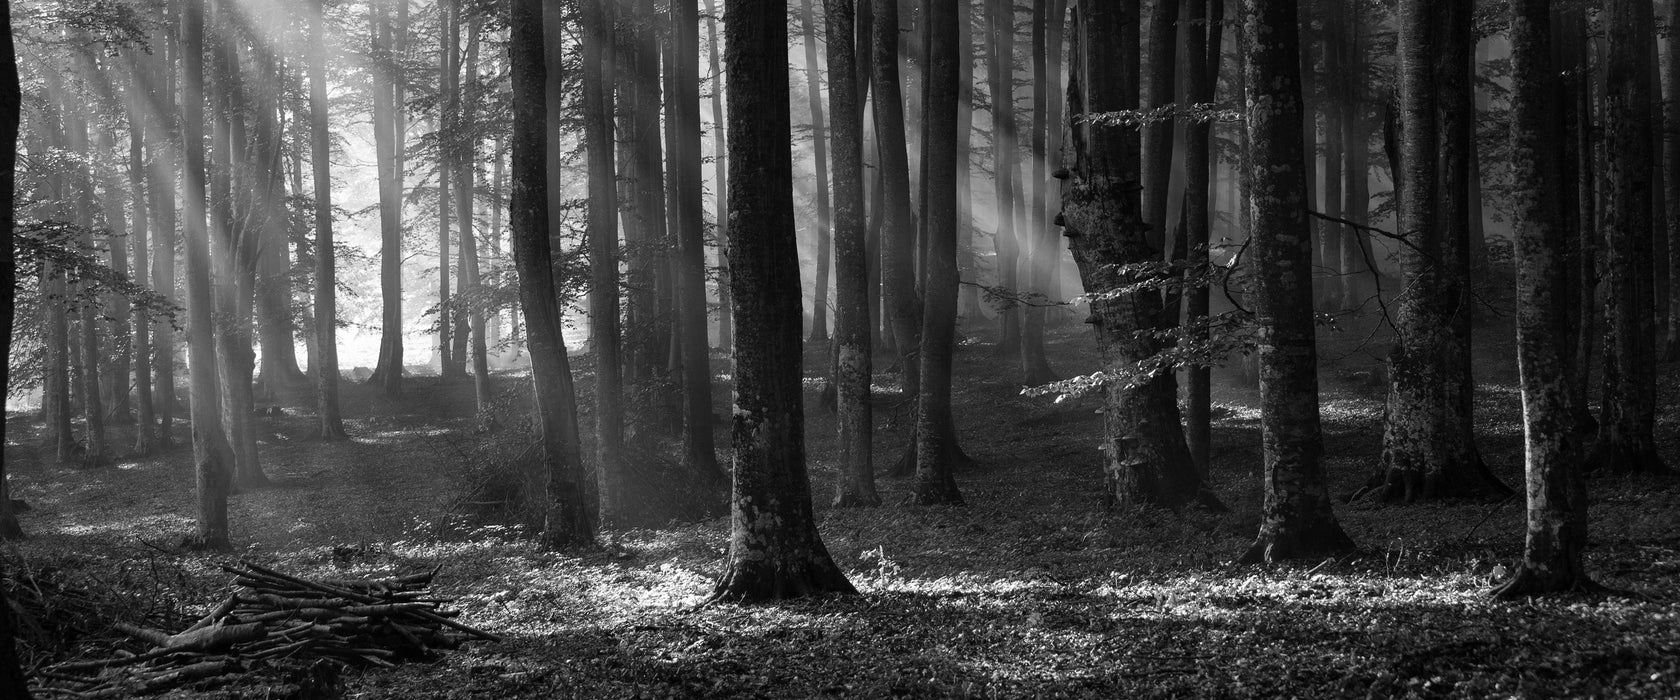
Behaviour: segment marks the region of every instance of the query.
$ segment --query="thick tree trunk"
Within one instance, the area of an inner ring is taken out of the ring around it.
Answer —
[[[1680,37],[1670,36],[1662,67],[1662,76],[1666,90],[1663,106],[1663,124],[1666,137],[1663,142],[1665,199],[1667,212],[1666,223],[1668,283],[1667,316],[1667,334],[1663,341],[1662,356],[1665,361],[1680,361]],[[1680,1],[1668,0],[1667,5],[1669,27],[1680,26]]]
[[[544,474],[533,475],[547,486],[542,509],[544,516],[543,544],[550,548],[588,547],[594,543],[595,525],[585,499],[584,471],[580,449],[575,390],[561,329],[548,230],[546,153],[552,137],[546,132],[545,95],[546,72],[541,0],[509,0],[512,36],[509,46],[513,96],[513,122],[510,140],[512,200],[510,204],[510,227],[536,392],[536,409],[542,440]]]
[[[289,392],[307,385],[307,379],[298,366],[295,345],[296,331],[291,313],[292,289],[289,273],[289,221],[286,207],[282,145],[285,135],[278,121],[281,81],[287,75],[280,70],[272,49],[261,45],[254,47],[255,74],[263,77],[252,82],[256,87],[254,149],[260,243],[255,252],[258,258],[256,294],[262,355],[259,384],[271,395],[283,389]]]
[[[1110,40],[1125,28],[1130,14],[1123,3],[1095,3],[1075,8],[1066,121],[1068,164],[1062,197],[1062,220],[1086,293],[1094,295],[1091,318],[1104,359],[1105,371],[1127,374],[1136,363],[1160,351],[1159,343],[1148,333],[1161,321],[1161,295],[1154,290],[1130,291],[1125,287],[1141,280],[1120,271],[1121,266],[1157,261],[1159,252],[1148,240],[1150,227],[1141,220],[1137,197],[1133,196],[1135,164],[1131,159],[1128,128],[1087,123],[1085,115],[1117,111],[1128,98],[1119,42]],[[1123,510],[1146,504],[1174,508],[1197,501],[1219,508],[1217,500],[1203,490],[1178,421],[1173,386],[1159,377],[1138,376],[1106,387],[1102,449],[1106,479],[1104,498],[1110,508]]]
[[[4,13],[4,34],[0,36],[0,230],[12,231],[15,221],[15,169],[19,147],[22,95],[13,37],[9,0],[0,0],[0,12]],[[9,388],[12,329],[15,314],[16,276],[14,244],[9,240],[0,246],[0,353],[0,386]],[[4,591],[0,591],[0,692],[9,697],[28,698],[27,681],[19,668],[14,645],[15,632],[11,618],[12,611],[4,596]],[[12,508],[5,461],[0,459],[0,540],[16,540],[24,535]],[[4,444],[9,420],[0,420],[0,445]],[[0,419],[10,419],[9,410]]]
[[[1400,234],[1408,242],[1399,249],[1406,290],[1398,299],[1395,322],[1397,339],[1390,358],[1390,385],[1384,435],[1383,474],[1373,479],[1372,497],[1387,501],[1410,502],[1460,497],[1502,498],[1512,492],[1488,470],[1475,445],[1471,367],[1470,290],[1467,153],[1470,139],[1471,91],[1467,73],[1472,38],[1469,9],[1445,0],[1404,0],[1400,6],[1400,60],[1399,91],[1401,119],[1399,190]]]
[[[1260,327],[1261,432],[1265,469],[1265,494],[1259,535],[1239,563],[1262,563],[1339,553],[1354,546],[1333,515],[1323,465],[1312,299],[1311,238],[1307,236],[1305,155],[1301,129],[1302,115],[1297,8],[1295,0],[1250,0],[1242,11],[1248,39],[1247,84],[1252,91],[1247,102],[1247,127],[1253,162],[1244,176],[1251,180],[1253,233],[1249,244],[1259,276],[1254,310]]]
[[[589,297],[591,325],[591,343],[595,361],[596,469],[601,527],[606,530],[619,526],[628,495],[624,485],[623,440],[624,414],[618,284],[619,248],[616,221],[617,211],[612,113],[614,100],[611,78],[617,63],[612,38],[614,3],[610,0],[583,0],[582,9],[583,90],[584,134],[589,164],[587,237],[590,254],[592,293]]]
[[[1654,434],[1656,372],[1652,240],[1652,157],[1649,140],[1652,97],[1648,68],[1654,22],[1650,3],[1636,0],[1608,0],[1603,12],[1608,46],[1605,67],[1604,127],[1606,160],[1605,185],[1608,200],[1603,219],[1606,323],[1603,402],[1598,439],[1589,466],[1619,474],[1669,471],[1656,449]]]
[[[183,232],[185,239],[188,343],[191,399],[189,403],[198,506],[197,530],[187,541],[189,546],[215,551],[231,551],[227,507],[233,472],[233,454],[222,427],[218,406],[219,393],[206,205],[207,191],[204,144],[204,0],[188,0],[183,3],[181,64],[184,74],[181,101],[181,126],[183,134]]]
[[[661,307],[669,305],[660,297],[669,292],[661,283],[668,265],[665,184],[662,166],[661,115],[663,102],[657,32],[652,0],[632,0],[634,16],[629,16],[631,61],[620,72],[634,77],[629,108],[628,161],[633,187],[630,200],[632,227],[626,234],[629,280],[627,312],[630,375],[637,380],[646,380],[664,373],[670,344],[669,319],[661,318]]]
[[[330,147],[331,139],[326,81],[326,63],[322,52],[309,52],[311,145],[314,197],[314,220],[316,232],[314,308],[314,332],[317,364],[310,367],[315,375],[318,420],[321,440],[338,440],[346,438],[338,400],[340,378],[337,357],[336,332],[336,278],[330,168]],[[321,18],[325,0],[317,0],[315,11],[310,13],[310,33],[319,45],[325,45],[326,38]],[[400,342],[395,363],[389,366],[400,368]],[[387,298],[385,310],[391,309]]]
[[[712,600],[759,601],[855,591],[826,550],[815,526],[803,441],[802,326],[797,249],[791,186],[787,8],[786,0],[725,0],[724,34],[730,141],[729,193],[731,282],[737,334],[732,432],[735,459],[732,495],[730,545],[724,572],[713,590]]]
[[[1563,224],[1559,173],[1565,166],[1552,144],[1555,138],[1554,101],[1550,0],[1515,0],[1510,6],[1512,128],[1511,132],[1518,305],[1518,355],[1523,401],[1527,504],[1527,536],[1522,563],[1496,594],[1511,597],[1577,589],[1591,585],[1584,572],[1582,553],[1586,545],[1586,493],[1572,407],[1572,388],[1563,354],[1573,349],[1560,340],[1567,307],[1556,300],[1567,287],[1568,263],[1558,254],[1569,237]]]

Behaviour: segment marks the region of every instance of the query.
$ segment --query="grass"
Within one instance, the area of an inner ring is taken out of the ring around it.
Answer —
[[[827,509],[834,482],[832,419],[812,408],[807,429],[820,531],[862,595],[765,606],[699,606],[721,569],[728,522],[715,518],[618,532],[602,550],[580,554],[540,552],[519,529],[455,511],[473,464],[498,437],[473,434],[470,388],[416,379],[406,400],[391,403],[352,388],[351,444],[306,441],[308,416],[268,419],[263,458],[279,486],[236,496],[232,517],[240,552],[304,574],[356,575],[444,566],[436,587],[459,600],[465,622],[505,635],[503,644],[474,643],[434,664],[348,674],[346,692],[362,698],[807,696],[1056,697],[1186,696],[1655,697],[1680,695],[1680,491],[1672,480],[1594,478],[1589,571],[1622,594],[1497,602],[1487,594],[1521,550],[1521,502],[1410,506],[1338,505],[1338,516],[1363,550],[1348,557],[1266,569],[1231,566],[1257,531],[1260,459],[1253,391],[1232,385],[1219,390],[1213,461],[1214,488],[1233,513],[1101,512],[1095,404],[1089,399],[1058,404],[1020,396],[1012,365],[976,342],[958,350],[960,436],[981,465],[958,475],[968,507],[909,508],[907,482],[881,481],[886,507],[860,510]],[[7,454],[17,493],[37,508],[23,520],[33,538],[8,548],[8,566],[55,567],[61,580],[88,588],[102,616],[167,626],[210,606],[228,583],[209,558],[172,549],[191,524],[191,473],[184,450],[94,473],[43,465],[17,444]],[[1334,493],[1350,493],[1375,470],[1381,437],[1380,391],[1336,378],[1359,367],[1329,367],[1324,395],[1327,463]],[[1520,485],[1520,410],[1496,340],[1484,343],[1478,411],[1484,455],[1507,484]],[[1084,331],[1066,328],[1052,335],[1052,362],[1065,374],[1095,369],[1096,356]],[[890,395],[878,406],[877,466],[897,457],[907,428]],[[1664,454],[1677,459],[1675,415],[1664,415],[1658,429]],[[267,689],[257,682],[205,695],[265,696]],[[1677,405],[1673,368],[1666,368],[1662,406]],[[98,622],[86,622],[84,645],[108,644]],[[34,662],[82,653],[70,648],[32,650]]]

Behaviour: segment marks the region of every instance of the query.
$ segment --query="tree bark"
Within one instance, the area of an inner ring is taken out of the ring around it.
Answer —
[[[835,507],[863,507],[881,504],[875,485],[872,458],[872,435],[870,317],[863,181],[863,102],[859,87],[855,38],[856,0],[825,0],[829,93],[833,139],[836,306],[835,340],[836,350],[837,459],[841,473],[834,502]]]
[[[899,0],[874,0],[872,49],[875,125],[883,184],[879,206],[882,214],[881,233],[881,282],[895,346],[898,352],[905,397],[915,396],[919,386],[919,362],[917,357],[921,305],[915,287],[916,226],[911,213],[909,171],[904,107],[899,76]]]
[[[1142,76],[1139,105],[1146,112],[1172,106],[1175,100],[1177,47],[1178,43],[1176,21],[1180,13],[1180,0],[1144,0],[1142,7],[1144,59],[1140,69]],[[1143,220],[1150,228],[1148,243],[1158,251],[1165,248],[1175,119],[1169,115],[1141,126],[1141,176]]]
[[[1663,341],[1662,357],[1666,362],[1680,361],[1680,38],[1670,36],[1663,59],[1662,77],[1666,88],[1666,98],[1663,104],[1663,124],[1666,137],[1663,142],[1666,210],[1667,266],[1669,272],[1667,310],[1667,334]],[[1670,28],[1680,26],[1680,1],[1667,0],[1668,21]]]
[[[1406,290],[1398,299],[1395,323],[1397,340],[1390,356],[1390,385],[1384,435],[1383,474],[1373,479],[1373,497],[1394,503],[1464,497],[1502,498],[1512,491],[1491,474],[1475,446],[1471,365],[1468,163],[1472,101],[1466,66],[1471,59],[1470,9],[1445,0],[1404,0],[1400,6],[1400,56],[1399,93],[1401,117],[1400,171],[1396,176],[1400,211],[1401,261]]]
[[[317,365],[310,367],[315,376],[320,438],[324,440],[340,440],[346,438],[338,400],[340,375],[337,358],[336,331],[336,276],[330,167],[330,127],[324,51],[310,51],[308,55],[310,86],[311,155],[314,195],[314,220],[316,232],[314,308],[314,329]],[[322,20],[325,0],[316,0],[315,11],[310,13],[310,32],[319,47],[327,42]],[[400,342],[393,362],[391,366],[400,367]],[[391,308],[387,299],[385,312]]]
[[[737,333],[732,439],[735,447],[730,546],[724,573],[713,590],[712,600],[748,602],[855,591],[824,546],[815,526],[803,443],[802,326],[797,247],[791,187],[787,6],[786,0],[725,0],[725,66],[729,74],[728,97],[730,144],[729,190],[731,283]]]
[[[138,64],[131,57],[127,63],[131,79],[131,90],[126,105],[130,126],[128,173],[128,187],[132,198],[133,226],[129,243],[133,264],[133,281],[143,285],[150,283],[148,194],[145,187],[146,177],[145,141],[147,122],[134,95],[144,90]],[[143,309],[131,308],[129,322],[132,332],[133,376],[137,419],[133,451],[138,456],[147,456],[156,449],[156,414],[152,388],[152,351],[149,315]],[[6,76],[0,72],[0,80]]]
[[[511,181],[510,228],[536,392],[536,408],[542,441],[544,474],[534,475],[547,484],[544,512],[543,544],[550,548],[573,548],[593,545],[595,525],[585,501],[584,470],[581,457],[575,391],[561,328],[548,231],[546,154],[552,136],[546,131],[545,102],[546,71],[541,0],[509,0],[512,38],[509,45],[513,103],[510,177]]]
[[[724,77],[721,70],[721,44],[718,37],[716,0],[706,0],[710,70],[712,77],[712,121],[716,210],[714,214],[715,236],[717,244],[718,348],[729,352],[733,346],[732,312],[728,294],[728,262],[726,252],[728,214],[726,210],[727,194],[727,136],[724,113]]]
[[[1046,319],[1051,271],[1059,257],[1059,243],[1046,215],[1048,182],[1047,163],[1048,106],[1052,93],[1049,52],[1061,48],[1048,46],[1051,3],[1034,3],[1031,34],[1032,88],[1031,132],[1029,140],[1031,162],[1026,171],[1030,174],[1031,194],[1026,203],[1027,210],[1024,244],[1024,291],[1029,302],[1023,310],[1020,361],[1023,384],[1033,386],[1049,383],[1059,378],[1050,366],[1044,348]]]
[[[98,300],[86,292],[87,282],[77,282],[72,285],[80,299],[76,306],[79,317],[77,327],[81,365],[80,396],[83,408],[84,435],[80,463],[85,468],[105,466],[107,459],[101,381],[101,369],[104,362],[98,335],[100,312]],[[81,230],[78,241],[84,248],[92,250],[94,245],[93,235],[95,198],[92,171],[88,166],[89,158],[84,158],[74,167],[75,195],[72,201],[74,222]],[[65,123],[69,151],[84,156],[91,156],[86,113],[67,104]],[[78,64],[91,80],[94,70],[91,57],[84,50],[79,55]]]
[[[1333,515],[1323,467],[1312,299],[1311,241],[1306,213],[1307,187],[1303,138],[1297,5],[1295,0],[1250,0],[1242,11],[1248,39],[1247,76],[1247,126],[1253,162],[1245,175],[1252,182],[1252,236],[1249,244],[1259,276],[1254,310],[1260,327],[1261,431],[1265,470],[1265,495],[1259,535],[1238,563],[1262,563],[1340,553],[1354,546]]]
[[[1556,174],[1566,167],[1552,143],[1555,138],[1554,103],[1550,0],[1515,0],[1510,5],[1507,35],[1511,43],[1511,133],[1518,306],[1518,355],[1523,402],[1527,504],[1527,534],[1522,563],[1496,593],[1504,598],[1591,587],[1583,566],[1587,521],[1585,486],[1574,424],[1572,388],[1563,355],[1572,348],[1561,341],[1565,306],[1557,302],[1568,274],[1565,260],[1558,254],[1568,237],[1562,224],[1561,187]]]
[[[469,341],[470,367],[475,393],[475,401],[481,425],[488,428],[494,399],[488,363],[488,350],[485,333],[486,323],[477,236],[474,230],[475,179],[477,175],[478,137],[480,131],[473,102],[456,97],[457,117],[457,135],[454,146],[455,166],[452,170],[456,181],[454,189],[458,224],[457,237],[461,261],[460,290],[464,291],[466,306],[464,317],[468,325],[466,337]],[[480,36],[483,23],[482,16],[473,16],[468,25],[468,47],[463,68],[465,84],[460,92],[468,95],[477,94]]]
[[[376,150],[381,241],[380,270],[382,310],[381,317],[381,344],[374,379],[387,397],[401,396],[404,367],[402,291],[402,239],[401,202],[403,183],[399,152],[402,133],[397,127],[402,109],[396,97],[396,75],[391,56],[391,33],[387,0],[369,0],[371,45],[370,50],[373,78],[370,84]],[[317,197],[330,183],[321,181],[321,165],[317,165]],[[321,207],[330,213],[327,203],[318,201],[318,227]],[[317,108],[312,100],[312,110],[325,108],[325,95]],[[335,437],[323,427],[323,437]],[[321,283],[318,276],[318,304]],[[329,251],[318,248],[318,255]]]
[[[185,237],[188,344],[191,399],[189,407],[199,510],[195,534],[188,539],[189,546],[215,551],[231,551],[227,510],[227,501],[232,482],[233,454],[222,427],[218,406],[218,387],[213,300],[208,246],[206,169],[204,145],[204,0],[185,0],[183,6],[181,63],[183,71],[181,122],[184,155],[183,232]]]
[[[832,221],[829,175],[829,147],[819,67],[815,12],[812,0],[801,0],[800,20],[805,46],[808,102],[812,119],[812,137],[817,207],[817,219],[814,238],[816,247],[812,315],[812,323],[809,336],[810,342],[825,342],[829,339],[828,316],[832,238]]]
[[[582,21],[584,135],[589,164],[587,236],[590,254],[592,292],[589,296],[592,350],[595,357],[596,435],[596,467],[601,528],[610,529],[619,526],[627,497],[624,484],[623,439],[624,413],[618,283],[619,248],[616,222],[617,210],[612,115],[614,98],[611,79],[617,61],[612,40],[614,3],[609,0],[583,0]]]
[[[0,13],[4,13],[4,34],[0,36],[0,230],[13,231],[15,220],[15,169],[19,147],[22,95],[13,37],[9,0],[0,0]],[[14,243],[10,239],[0,246],[0,328],[0,386],[9,388],[12,328],[15,315],[16,275]],[[11,697],[28,698],[26,679],[19,666],[15,651],[11,609],[0,589],[0,691]],[[0,458],[0,541],[21,539],[24,534],[12,508],[5,460]],[[0,420],[0,445],[4,444],[9,420]],[[9,409],[0,418],[10,419]]]
[[[1004,358],[1019,358],[1021,354],[1022,305],[1009,296],[1018,296],[1022,291],[1019,277],[1020,241],[1015,225],[1016,219],[1015,205],[1018,198],[1016,181],[1018,141],[1013,99],[1014,36],[1013,5],[1009,0],[987,0],[987,13],[991,47],[989,71],[992,117],[992,149],[996,214],[993,238],[995,283],[1005,297],[998,308],[1000,338],[997,353]]]
[[[1188,275],[1195,275],[1207,267],[1211,232],[1210,172],[1213,166],[1210,156],[1210,122],[1197,119],[1186,124],[1184,156],[1186,167],[1184,228],[1188,245],[1184,255]],[[1186,76],[1186,99],[1192,105],[1212,103],[1218,70],[1218,62],[1209,60],[1209,45],[1219,45],[1212,33],[1220,31],[1222,18],[1211,18],[1207,11],[1208,0],[1192,0],[1182,5],[1181,31],[1185,36]],[[1210,445],[1211,373],[1207,365],[1191,365],[1186,368],[1186,435],[1193,462],[1204,478],[1208,474]],[[1209,289],[1205,281],[1186,284],[1184,315],[1191,344],[1206,344],[1209,340],[1206,323],[1209,310]]]
[[[1652,207],[1650,133],[1652,85],[1648,71],[1654,22],[1650,3],[1633,0],[1608,0],[1602,14],[1606,29],[1604,125],[1606,161],[1605,188],[1608,200],[1603,219],[1606,323],[1603,400],[1599,434],[1588,466],[1616,473],[1663,473],[1669,470],[1656,450],[1654,434],[1656,372],[1652,245]]]
[[[1127,286],[1145,280],[1121,270],[1123,266],[1158,261],[1159,252],[1149,241],[1150,227],[1140,218],[1139,199],[1134,196],[1136,165],[1127,141],[1133,138],[1127,127],[1087,122],[1086,115],[1118,111],[1129,97],[1117,37],[1132,16],[1123,3],[1082,3],[1074,12],[1066,123],[1068,163],[1062,193],[1062,220],[1086,293],[1093,295],[1091,323],[1095,329],[1107,372],[1126,375],[1134,364],[1159,352],[1161,346],[1148,331],[1157,329],[1162,317],[1162,297],[1156,290],[1128,291]],[[1175,508],[1198,501],[1218,509],[1218,501],[1204,490],[1192,462],[1178,419],[1174,387],[1159,376],[1144,375],[1116,381],[1105,388],[1102,449],[1106,481],[1103,498],[1110,509],[1123,510],[1146,504]]]

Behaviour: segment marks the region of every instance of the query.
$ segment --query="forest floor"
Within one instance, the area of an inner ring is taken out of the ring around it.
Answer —
[[[1102,512],[1094,399],[1063,402],[1021,396],[1016,370],[981,337],[959,348],[956,404],[964,447],[980,464],[958,473],[966,507],[908,507],[908,480],[881,478],[884,507],[854,510],[828,509],[834,481],[832,418],[816,407],[820,371],[809,370],[808,439],[820,531],[862,595],[763,606],[701,605],[722,566],[729,524],[717,516],[619,532],[598,552],[541,552],[520,529],[472,514],[492,493],[484,464],[522,452],[513,418],[496,433],[477,432],[469,383],[416,377],[402,401],[379,399],[368,386],[347,389],[350,443],[315,443],[306,407],[263,420],[262,457],[275,486],[236,495],[230,511],[238,554],[302,575],[345,577],[442,568],[434,587],[457,600],[465,622],[504,636],[502,643],[471,643],[434,663],[346,673],[345,695],[360,698],[738,697],[881,696],[954,697],[1680,697],[1680,484],[1670,479],[1593,477],[1588,570],[1618,593],[1497,602],[1488,593],[1522,551],[1521,499],[1406,506],[1337,503],[1337,515],[1362,550],[1348,557],[1267,568],[1231,565],[1258,531],[1261,464],[1255,391],[1221,370],[1212,459],[1213,488],[1232,512]],[[30,539],[4,548],[7,569],[85,589],[94,601],[26,628],[26,664],[108,652],[113,619],[176,629],[223,597],[231,581],[214,566],[229,559],[178,551],[194,510],[189,452],[184,448],[94,471],[42,464],[20,418],[5,452]],[[1332,493],[1351,494],[1378,468],[1381,436],[1381,378],[1369,372],[1373,345],[1347,331],[1327,341],[1323,413]],[[1521,426],[1510,340],[1480,340],[1478,411],[1482,454],[1505,483],[1521,489]],[[1072,323],[1051,332],[1051,362],[1065,375],[1094,370],[1098,359],[1088,330]],[[877,468],[885,469],[903,447],[907,423],[888,387],[878,404]],[[1657,431],[1666,458],[1680,466],[1680,415],[1665,409]],[[1664,367],[1660,406],[1680,406],[1680,367]],[[243,686],[181,697],[270,697],[254,680]],[[725,386],[717,410],[728,416]],[[717,431],[727,459],[727,428]]]

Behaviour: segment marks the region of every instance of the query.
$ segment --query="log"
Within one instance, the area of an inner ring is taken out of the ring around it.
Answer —
[[[267,636],[267,631],[261,623],[250,623],[246,624],[224,625],[196,629],[169,637],[165,640],[163,646],[174,651],[205,651],[226,649],[236,644],[257,640]]]

